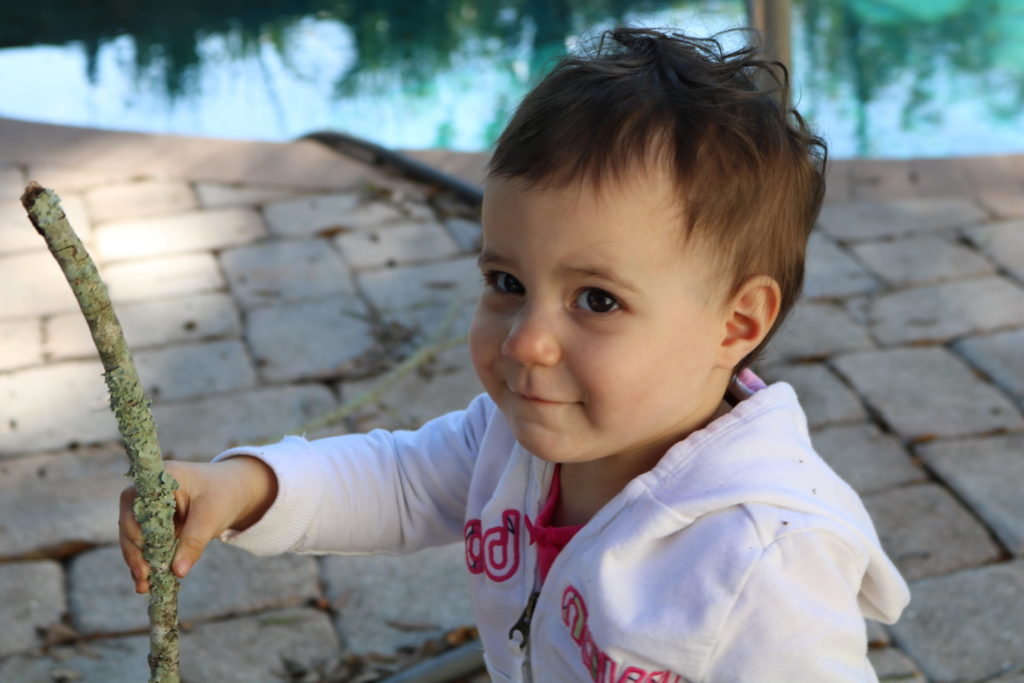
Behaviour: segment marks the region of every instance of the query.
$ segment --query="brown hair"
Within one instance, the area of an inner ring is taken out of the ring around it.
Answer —
[[[700,38],[639,28],[620,28],[605,33],[590,53],[565,56],[521,103],[498,142],[490,163],[489,176],[520,179],[530,186],[559,187],[584,179],[599,184],[634,170],[638,164],[667,160],[679,185],[685,217],[684,235],[705,238],[722,256],[722,266],[731,272],[730,296],[752,275],[768,275],[777,281],[783,294],[776,326],[737,369],[747,366],[762,350],[799,295],[802,284],[806,243],[822,203],[827,150],[824,141],[812,133],[799,113],[790,107],[788,74],[782,64],[764,59],[756,45],[726,53],[717,38]]]

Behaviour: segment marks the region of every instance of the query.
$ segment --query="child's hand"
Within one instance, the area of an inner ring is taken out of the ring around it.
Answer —
[[[241,456],[214,463],[166,462],[165,467],[181,485],[175,493],[176,503],[175,527],[179,540],[171,567],[176,576],[183,578],[199,558],[209,541],[228,529],[244,530],[259,520],[276,498],[277,482],[273,470],[256,458]],[[119,539],[123,557],[131,572],[137,593],[147,593],[149,589],[149,568],[142,556],[142,533],[133,513],[133,504],[137,496],[136,487],[130,486],[123,491],[120,498]]]

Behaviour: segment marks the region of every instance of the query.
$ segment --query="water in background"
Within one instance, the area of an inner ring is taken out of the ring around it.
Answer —
[[[692,0],[688,2],[644,2],[621,0],[220,0],[59,1],[26,4],[0,0],[0,116],[74,125],[226,137],[286,140],[320,128],[339,130],[397,148],[485,149],[495,140],[515,103],[545,72],[555,58],[584,36],[621,23],[676,28],[704,36],[746,22],[742,0]],[[800,109],[829,140],[833,156],[901,157],[1024,152],[1024,0],[794,0],[793,69]]]

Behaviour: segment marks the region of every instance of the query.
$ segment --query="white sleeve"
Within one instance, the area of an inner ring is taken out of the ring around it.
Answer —
[[[275,472],[279,488],[275,501],[261,520],[243,532],[227,531],[221,540],[261,556],[287,552],[379,552],[402,553],[461,540],[469,485],[481,439],[495,407],[483,394],[465,409],[432,420],[416,431],[375,431],[309,441],[297,436],[287,437],[275,445],[233,448],[217,456],[214,461],[244,454],[260,458]]]
[[[790,683],[794,681],[818,681],[831,683],[874,682],[877,678],[867,658],[866,625],[857,603],[862,563],[855,558],[851,549],[829,533],[811,532],[785,536],[772,543],[752,567],[724,625],[706,674],[700,679],[709,683],[756,681],[764,683]]]

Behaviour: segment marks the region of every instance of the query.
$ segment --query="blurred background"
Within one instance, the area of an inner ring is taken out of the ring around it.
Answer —
[[[280,141],[325,128],[341,131],[393,148],[479,151],[492,145],[516,101],[550,68],[553,58],[600,29],[627,24],[677,28],[700,36],[747,23],[745,0],[634,1],[626,0],[297,0],[43,0],[29,3],[1,0],[0,5],[0,116],[52,123],[126,130]],[[799,108],[828,140],[834,158],[898,158],[1023,152],[1024,140],[1024,0],[793,0],[790,20],[792,64]]]

